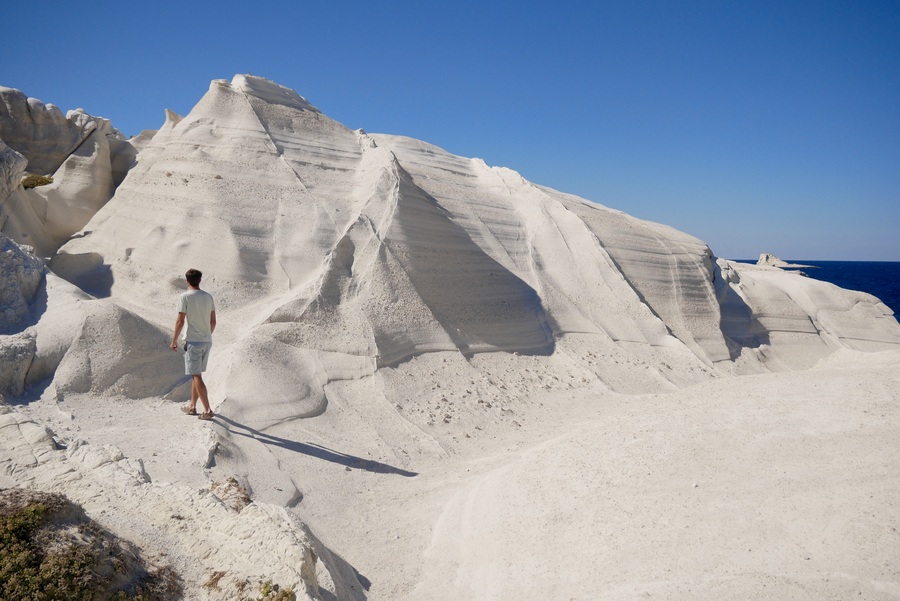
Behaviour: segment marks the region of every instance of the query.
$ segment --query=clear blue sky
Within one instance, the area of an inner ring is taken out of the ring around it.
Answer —
[[[164,107],[185,115],[205,92],[210,80],[250,72],[292,87],[328,115],[350,127],[416,137],[454,152],[520,171],[527,179],[698,235],[722,258],[754,258],[764,250],[789,259],[900,260],[900,2],[683,1],[547,2],[300,1],[285,2],[84,2],[9,3],[4,9],[4,51],[0,57],[0,83],[67,110],[79,107],[110,120],[128,136],[162,125]]]

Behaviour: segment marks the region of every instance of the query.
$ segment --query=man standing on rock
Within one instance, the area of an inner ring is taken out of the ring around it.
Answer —
[[[195,269],[189,269],[185,275],[189,290],[181,294],[178,301],[178,315],[176,320],[175,329],[170,348],[174,351],[178,351],[178,338],[187,320],[184,347],[185,372],[192,377],[191,402],[181,409],[187,415],[197,415],[196,406],[198,398],[202,403],[205,411],[197,416],[202,420],[210,420],[214,415],[209,405],[207,388],[201,375],[206,369],[212,344],[212,334],[216,326],[216,316],[213,296],[199,288],[203,273]]]

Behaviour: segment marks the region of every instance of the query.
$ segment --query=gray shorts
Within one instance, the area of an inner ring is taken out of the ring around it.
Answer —
[[[194,375],[202,373],[206,370],[212,344],[211,342],[185,342],[185,348],[184,358],[185,364],[185,371],[186,375]]]

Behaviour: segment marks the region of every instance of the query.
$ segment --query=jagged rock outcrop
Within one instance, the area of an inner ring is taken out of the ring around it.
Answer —
[[[761,253],[757,263],[758,266],[763,266],[783,268],[796,268],[809,267],[805,265],[789,263],[770,253]]]
[[[35,317],[35,308],[39,303],[36,297],[44,276],[44,266],[41,260],[34,256],[27,247],[23,248],[0,233],[0,399],[5,395],[14,398],[22,394],[25,388],[27,376],[37,350],[35,332],[29,326]]]
[[[782,266],[785,262],[776,256],[772,254],[768,253],[761,253],[756,265],[765,266]]]
[[[0,86],[0,138],[10,147],[18,151],[28,160],[28,172],[46,175],[53,175],[70,155],[95,132],[109,138],[114,147],[111,154],[117,162],[116,172],[119,177],[118,183],[132,164],[136,153],[127,139],[106,120],[88,114],[82,109],[71,110],[65,116],[58,107],[27,96],[19,90]]]
[[[30,201],[37,198],[24,189],[21,184],[28,160],[18,152],[9,147],[0,138],[0,233],[22,244],[30,246],[41,256],[49,256],[58,246],[48,235],[45,225],[38,217]]]
[[[27,247],[24,248],[0,233],[0,334],[20,324],[28,315],[30,311],[30,305],[41,282],[43,275],[43,262],[33,255]]]
[[[53,174],[53,183],[25,191],[32,196],[31,205],[52,239],[62,242],[81,229],[112,196],[115,190],[109,136],[111,129],[108,121],[102,119]]]
[[[0,138],[0,206],[2,206],[11,193],[19,186],[24,172],[27,165],[27,159],[18,152],[8,146]]]
[[[64,117],[57,107],[26,96],[19,90],[0,86],[0,145],[0,197],[0,231],[18,242],[31,245],[42,256],[49,256],[74,233],[81,229],[108,200],[136,161],[137,150],[108,120],[91,116],[80,109],[70,111]],[[52,184],[25,190],[17,185],[26,170],[31,173],[53,176]],[[26,165],[10,153],[10,148],[27,160]]]
[[[21,153],[27,159],[30,172],[51,176],[93,129],[94,125],[88,120],[69,120],[58,107],[27,96],[19,90],[0,86],[0,137],[7,145]]]

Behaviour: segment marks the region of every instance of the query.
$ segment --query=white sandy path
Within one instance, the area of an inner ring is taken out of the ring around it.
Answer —
[[[446,459],[421,468],[419,477],[408,479],[362,472],[322,478],[300,506],[300,512],[321,538],[373,583],[368,599],[711,599],[734,598],[818,599],[895,599],[900,593],[900,506],[900,471],[896,459],[900,437],[900,352],[867,355],[843,350],[810,372],[770,374],[721,380],[671,394],[636,397],[580,395],[564,418],[496,440],[493,453]]]

